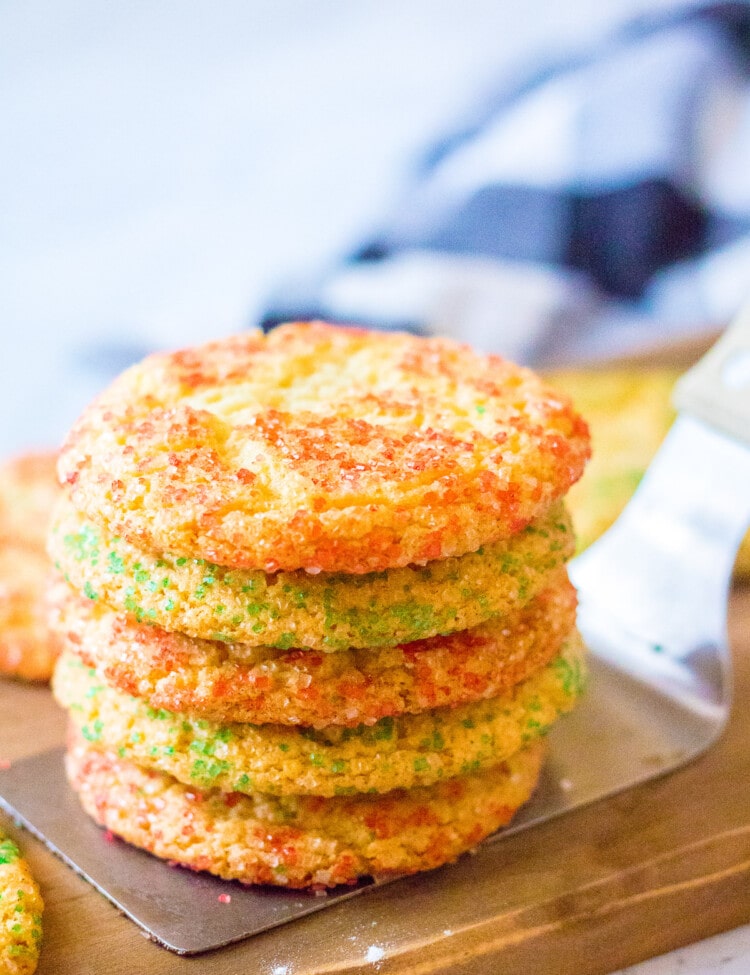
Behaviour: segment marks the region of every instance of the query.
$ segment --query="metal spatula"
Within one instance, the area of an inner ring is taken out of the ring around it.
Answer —
[[[726,635],[727,596],[733,564],[740,541],[750,519],[750,311],[726,332],[710,352],[677,385],[674,399],[680,413],[635,496],[613,527],[573,564],[572,576],[581,594],[580,626],[599,657],[635,676],[691,712],[706,727],[706,747],[720,731],[728,715],[731,693],[731,667]]]
[[[614,527],[571,566],[581,596],[580,627],[591,650],[592,686],[582,705],[553,729],[549,761],[535,799],[520,813],[512,832],[668,771],[705,751],[719,736],[728,716],[731,696],[731,668],[726,636],[727,591],[737,546],[750,518],[750,316],[743,317],[680,383],[675,401],[682,411],[634,499]],[[151,935],[169,949],[182,953],[200,952],[236,941],[366,891],[367,885],[318,898],[288,891],[232,886],[231,905],[219,912],[215,909],[218,892],[228,889],[220,880],[176,870],[104,834],[85,816],[64,781],[61,749],[23,760],[0,772],[0,803]],[[442,874],[454,893],[463,886],[470,902],[478,868],[500,877],[501,850],[490,841],[469,872],[457,866]],[[441,871],[422,877],[420,915],[440,917]],[[343,906],[357,912],[357,899]]]

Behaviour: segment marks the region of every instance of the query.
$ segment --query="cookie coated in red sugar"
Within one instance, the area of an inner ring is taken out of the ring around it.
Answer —
[[[588,429],[565,396],[553,390],[534,374],[497,356],[484,356],[451,341],[313,323],[290,323],[265,335],[253,331],[190,349],[151,356],[122,374],[81,416],[60,452],[59,475],[79,511],[143,550],[208,560],[232,568],[361,574],[473,552],[485,544],[512,535],[539,516],[579,478],[589,453]]]

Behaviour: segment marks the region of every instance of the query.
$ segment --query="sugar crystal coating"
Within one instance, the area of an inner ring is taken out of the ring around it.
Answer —
[[[309,323],[292,323],[265,335],[249,332],[196,348],[151,356],[121,375],[81,416],[63,446],[58,471],[76,507],[93,520],[142,549],[204,559],[229,567],[363,573],[464,554],[518,531],[548,508],[580,475],[589,452],[587,427],[568,402],[532,373],[495,356],[483,356],[451,341]]]
[[[247,883],[280,885],[294,888],[316,885],[327,887],[350,883],[369,874],[380,878],[430,869],[452,861],[503,825],[529,797],[538,779],[543,743],[537,742],[497,766],[424,788],[392,791],[385,795],[361,795],[321,799],[313,796],[273,797],[261,794],[223,793],[215,789],[198,790],[162,773],[95,749],[79,738],[67,756],[68,775],[86,810],[101,825],[135,845],[173,863]]]
[[[44,906],[39,890],[17,845],[0,830],[0,974],[5,975],[31,975],[36,970],[42,938],[42,914]]]
[[[150,707],[145,702],[104,685],[94,669],[87,669],[78,658],[62,654],[53,681],[55,696],[92,747],[108,751],[143,766],[166,772],[186,784],[240,792],[266,792],[276,795],[315,795],[328,797],[353,792],[380,792],[429,784],[501,762],[525,745],[546,733],[554,721],[573,707],[584,686],[585,672],[580,638],[575,633],[566,643],[558,656],[526,680],[501,696],[469,704],[387,719],[353,728],[333,726],[318,729],[268,724],[217,723]]]
[[[517,609],[547,586],[549,577],[573,554],[574,539],[565,507],[558,504],[513,536],[463,556],[357,576],[335,573],[280,572],[270,576],[259,570],[234,570],[198,559],[145,553],[82,517],[63,496],[57,506],[48,547],[58,569],[89,599],[110,605],[140,622],[152,623],[196,637],[280,648],[305,647],[325,652],[396,645],[470,627]]]
[[[100,603],[75,594],[65,582],[59,582],[49,597],[54,609],[52,624],[65,649],[96,669],[103,682],[144,700],[153,708],[187,713],[214,721],[291,724],[312,726],[373,724],[380,719],[493,697],[529,676],[555,656],[575,623],[576,595],[563,568],[550,578],[550,587],[520,610],[470,629],[379,650],[356,649],[329,654],[309,650],[258,648],[230,642],[204,641],[130,621]]]

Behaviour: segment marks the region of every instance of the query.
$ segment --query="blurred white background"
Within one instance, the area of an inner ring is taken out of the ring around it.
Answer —
[[[452,126],[488,87],[521,65],[587,46],[632,12],[655,7],[646,0],[529,0],[522,4],[492,0],[357,0],[270,0],[266,2],[155,0],[110,4],[88,0],[28,0],[0,5],[0,228],[0,416],[0,453],[58,442],[81,408],[113,374],[149,349],[192,343],[252,325],[272,289],[292,275],[331,263],[361,238],[388,207],[423,146]]]

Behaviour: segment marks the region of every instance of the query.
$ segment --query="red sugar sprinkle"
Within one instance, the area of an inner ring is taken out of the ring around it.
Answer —
[[[223,904],[227,904],[231,902],[231,895],[229,894],[223,893],[218,896],[218,902]]]
[[[0,759],[0,770],[8,770],[11,766],[11,761],[8,759]]]
[[[106,830],[104,834],[104,838],[106,842],[112,843],[115,839],[115,835],[110,830]]]

